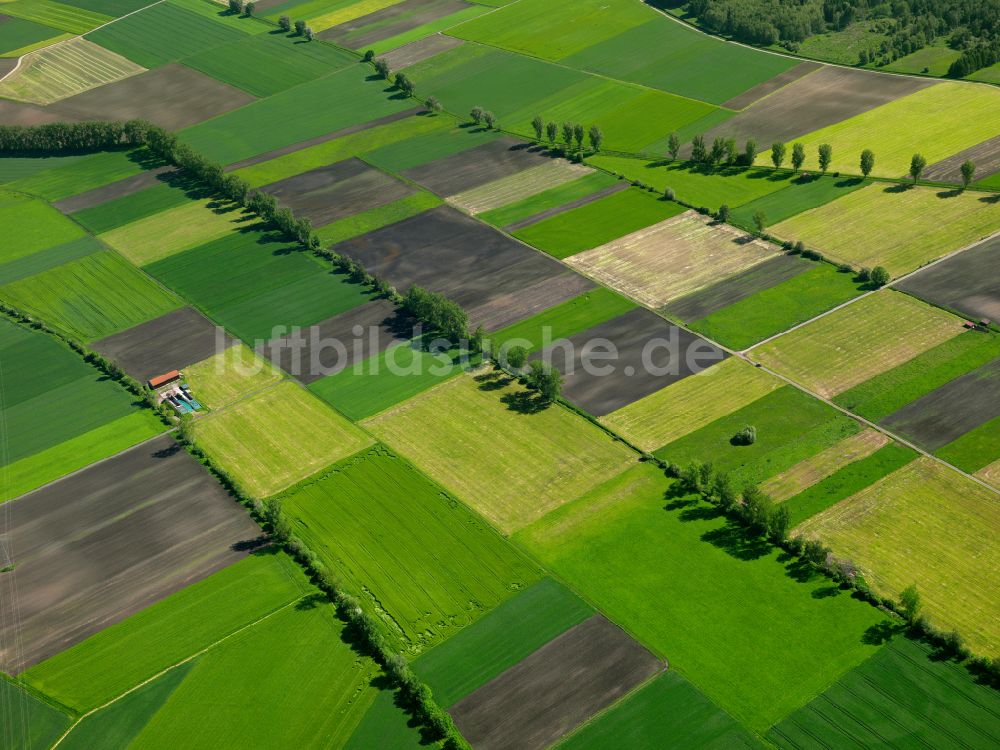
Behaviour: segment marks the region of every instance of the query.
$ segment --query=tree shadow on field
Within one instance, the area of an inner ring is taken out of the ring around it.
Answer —
[[[520,390],[515,392],[506,394],[499,399],[511,410],[521,414],[529,415],[538,413],[549,407],[550,403],[538,395],[528,391]]]
[[[935,194],[939,198],[944,199],[957,197],[963,193],[962,189],[956,187],[949,190],[943,190]]]
[[[885,193],[894,194],[905,193],[915,186],[908,183],[897,183],[883,189]]]
[[[888,642],[897,635],[905,631],[905,625],[894,623],[887,619],[873,625],[866,629],[861,638],[862,642],[867,645],[880,646]]]
[[[146,147],[141,147],[131,151],[127,154],[127,158],[145,170],[149,170],[155,168],[169,165],[170,164]]]
[[[499,370],[494,369],[487,372],[474,376],[474,380],[479,384],[479,389],[483,391],[493,391],[500,390],[510,385],[514,382],[513,378]]]
[[[746,530],[732,521],[727,521],[724,526],[705,532],[700,538],[737,559],[747,561],[755,560],[770,554],[772,550],[772,546],[762,538],[749,538],[746,534]]]
[[[1000,203],[1000,193],[998,193],[993,195],[981,197],[979,200],[982,202],[989,204],[995,204]]]
[[[821,586],[815,589],[811,593],[811,597],[815,599],[821,599],[832,598],[840,595],[841,591],[840,587],[834,583],[829,585]]]
[[[327,595],[321,592],[317,592],[306,596],[299,600],[295,605],[295,609],[301,611],[306,611],[315,609],[325,603],[329,603],[329,599]]]
[[[438,745],[438,741],[433,737],[429,730],[418,721],[415,717],[417,707],[412,700],[404,698],[402,691],[396,688],[388,676],[384,672],[380,672],[369,680],[369,686],[382,692],[391,693],[393,706],[406,715],[406,723],[407,727],[418,732],[419,736],[418,742],[420,746]]]
[[[788,556],[781,562],[785,562],[786,575],[797,582],[802,583],[809,583],[822,575],[809,563],[801,558],[795,558]]]
[[[866,179],[862,177],[854,177],[852,178],[848,178],[842,179],[835,183],[835,187],[842,188],[850,187],[862,184]]]

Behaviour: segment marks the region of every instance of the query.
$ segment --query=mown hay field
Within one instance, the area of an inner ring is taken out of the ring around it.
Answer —
[[[235,344],[207,359],[184,368],[183,375],[200,402],[211,409],[222,408],[242,398],[272,386],[285,377],[273,364],[242,344]]]
[[[961,320],[948,313],[901,293],[885,290],[869,296],[752,350],[754,359],[825,397],[832,397],[895,367],[963,332]]]
[[[200,447],[254,497],[267,497],[337,461],[361,450],[374,441],[296,383],[285,381],[269,389],[261,391],[227,408],[197,420],[193,426],[193,432]]]
[[[805,537],[818,538],[833,548],[835,554],[849,558],[858,565],[873,588],[883,595],[896,598],[903,589],[916,582],[923,600],[924,612],[937,628],[960,631],[972,651],[996,657],[1000,619],[991,587],[982,585],[983,576],[998,568],[1000,553],[992,542],[1000,527],[1000,508],[995,494],[930,458],[922,457],[797,527]]]
[[[863,642],[865,630],[886,620],[877,609],[830,589],[829,580],[816,572],[792,577],[778,552],[761,543],[747,545],[742,532],[717,514],[692,507],[671,495],[672,483],[654,466],[644,463],[608,481],[518,533],[514,538],[540,557],[545,564],[658,654],[668,654],[671,670],[680,673],[728,713],[758,733],[808,701],[833,680],[868,657],[876,648]]]
[[[755,229],[753,218],[757,212],[763,213],[769,226],[773,226],[793,216],[826,204],[845,195],[868,185],[869,181],[860,178],[813,175],[799,175],[793,179],[784,187],[778,191],[769,193],[739,206],[732,211],[732,222],[748,230]],[[765,153],[761,158],[761,163],[766,163],[769,158],[769,153]]]
[[[517,591],[537,580],[539,571],[483,521],[404,460],[380,446],[333,467],[326,475],[308,480],[284,495],[284,504],[298,536],[361,597],[381,621],[387,637],[406,653],[421,652],[470,624]]]
[[[883,265],[893,277],[904,274],[993,233],[1000,222],[1000,202],[986,200],[982,194],[971,192],[958,193],[925,187],[886,186],[882,182],[851,193],[823,206],[798,215],[771,228],[772,233],[784,239],[800,241],[837,261],[849,263],[857,268]]]
[[[511,384],[498,388],[492,378],[480,382],[471,372],[455,378],[365,421],[364,426],[505,532],[509,532],[584,493],[590,486],[622,471],[636,459],[630,450],[606,436],[599,428],[584,423],[564,408],[554,405],[531,414],[517,411],[525,392],[519,385]],[[431,431],[424,427],[432,422],[436,427]]]
[[[739,358],[731,357],[714,366],[671,385],[601,418],[601,422],[624,436],[644,450],[653,451],[746,406],[781,386],[781,381],[747,364]]]

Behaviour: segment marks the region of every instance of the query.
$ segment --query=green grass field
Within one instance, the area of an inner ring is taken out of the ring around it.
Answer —
[[[693,167],[681,162],[646,161],[641,159],[606,155],[595,155],[586,160],[591,164],[654,188],[661,194],[668,187],[673,190],[678,198],[692,205],[706,208],[714,212],[724,203],[732,209],[769,194],[787,189],[793,176],[790,172],[773,172],[769,170],[751,170],[740,168],[722,168],[711,171]]]
[[[925,187],[908,188],[886,187],[884,183],[871,185],[818,208],[800,214],[771,228],[770,232],[783,239],[802,241],[839,262],[846,262],[857,268],[883,265],[894,277],[906,273],[991,234],[1000,220],[1000,202],[985,202],[982,195],[972,192],[958,193]]]
[[[50,170],[60,166],[66,166],[83,159],[89,158],[93,154],[74,154],[62,156],[39,155],[35,156],[9,156],[0,161],[0,182],[5,183],[11,182],[29,177],[44,171]]]
[[[759,211],[765,215],[768,225],[772,226],[800,213],[819,207],[871,183],[861,178],[838,177],[813,175],[809,177],[800,176],[790,181],[786,187],[743,204],[733,210],[731,222],[749,231],[755,229],[753,216]],[[760,162],[766,162],[769,158],[769,152],[760,157]]]
[[[594,248],[625,235],[682,213],[685,209],[680,205],[636,189],[628,189],[544,220],[517,231],[513,235],[557,258],[565,258],[582,251]]]
[[[316,232],[326,246],[356,237],[416,215],[441,204],[441,199],[429,192],[419,192],[382,206],[367,210],[327,224]]]
[[[852,274],[840,273],[833,265],[818,263],[808,271],[719,310],[690,324],[692,329],[724,345],[739,351],[812,318],[861,294],[863,290]]]
[[[915,74],[922,74],[943,77],[947,75],[951,63],[960,57],[961,53],[942,44],[941,46],[934,45],[925,47],[909,55],[904,56],[884,67],[885,70],[902,73]]]
[[[16,229],[0,250],[0,265],[31,255],[40,251],[84,237],[85,233],[82,229],[45,202],[26,196],[0,191],[0,225]]]
[[[890,290],[882,290],[752,350],[754,359],[824,396],[833,397],[905,362],[961,333],[963,329],[959,318],[906,295]]]
[[[4,735],[11,750],[45,750],[51,747],[54,743],[70,725],[70,719],[60,711],[27,691],[11,682],[4,676],[0,676],[0,703],[3,707],[3,715],[5,727]]]
[[[523,389],[485,369],[478,374],[464,374],[365,421],[366,427],[506,533],[579,496],[595,483],[619,473],[636,459],[632,452],[559,405],[531,413],[516,411]],[[420,427],[434,422],[434,431]]]
[[[375,698],[356,728],[354,732],[343,746],[347,750],[369,750],[374,747],[382,748],[386,750],[420,750],[426,746],[422,744],[420,730],[412,724],[412,718],[400,710],[396,703],[398,699],[395,694],[382,691]]]
[[[826,577],[801,571],[764,543],[747,543],[743,534],[703,504],[696,507],[682,500],[671,501],[671,482],[651,464],[642,464],[592,490],[580,499],[561,508],[516,535],[542,561],[646,645],[669,658],[671,667],[748,728],[760,732],[807,702],[830,683],[876,650],[863,642],[864,633],[885,619],[877,610],[831,588]]]
[[[302,83],[315,79],[356,62],[355,56],[330,45],[306,43],[284,34],[271,32],[243,38],[201,51],[183,59],[184,64],[259,97],[266,97]]]
[[[1000,63],[996,63],[992,65],[981,69],[968,76],[968,80],[996,84],[1000,83]]]
[[[757,748],[761,745],[735,721],[709,700],[677,672],[668,671],[591,720],[558,745],[559,750],[596,750],[616,746],[626,746],[632,750],[658,750],[665,747],[692,747],[721,750],[731,748]]]
[[[267,497],[324,468],[370,445],[372,439],[329,408],[296,383],[285,381],[269,389],[261,391],[222,410],[197,420],[192,427],[196,442],[203,451],[234,478],[245,491],[257,498]]]
[[[34,194],[51,201],[55,201],[85,192],[118,180],[138,174],[153,166],[159,166],[159,162],[141,148],[128,151],[106,151],[71,160],[53,160],[51,168],[38,170],[10,183],[10,188]]]
[[[260,231],[231,232],[225,237],[171,256],[147,266],[145,270],[200,308],[209,316],[251,345],[256,341],[269,340],[275,335],[275,328],[296,326],[307,326],[362,304],[371,296],[366,288],[352,283],[297,245]]]
[[[70,336],[85,341],[94,340],[159,316],[180,306],[180,300],[165,290],[113,252],[103,251],[70,262],[16,282],[0,287],[0,297],[10,304],[34,315]]]
[[[514,665],[560,634],[594,614],[594,609],[563,586],[550,578],[544,578],[493,609],[471,626],[421,656],[412,664],[415,671],[431,688],[440,705],[450,706]]]
[[[54,246],[8,262],[0,263],[0,285],[5,285],[38,274],[66,263],[105,250],[105,246],[93,237],[88,235],[69,242]]]
[[[860,430],[860,424],[823,403],[786,384],[746,406],[714,421],[657,450],[654,455],[684,468],[692,462],[711,462],[717,470],[729,473],[737,487],[750,483],[759,483],[774,476]],[[747,424],[757,427],[757,441],[750,446],[734,445],[729,440]]]
[[[323,476],[310,479],[285,494],[284,507],[289,514],[296,534],[345,582],[346,587],[366,601],[366,609],[382,619],[386,635],[404,652],[417,653],[461,630],[538,577],[538,570],[485,523],[401,458],[380,446],[337,465]]]
[[[184,190],[164,184],[142,190],[72,214],[73,219],[95,234],[101,234],[186,204],[191,200]]]
[[[876,592],[896,598],[903,589],[916,582],[923,602],[923,612],[938,629],[959,631],[972,652],[997,657],[997,636],[1000,629],[996,598],[980,584],[982,571],[995,569],[999,552],[991,541],[1000,527],[1000,512],[994,493],[929,458],[921,457],[876,483],[801,524],[798,529],[804,536],[821,538],[839,556],[853,560]]]
[[[551,188],[501,207],[479,214],[480,219],[495,226],[502,227],[529,217],[538,213],[561,206],[594,193],[615,183],[614,178],[601,172],[595,172],[559,186]]]
[[[493,141],[500,137],[500,133],[479,128],[460,128],[451,117],[421,117],[414,122],[405,121],[397,124],[413,135],[409,137],[395,137],[380,144],[373,144],[364,156],[366,161],[386,171],[399,172],[437,160]],[[381,126],[378,131],[389,126]]]
[[[14,17],[0,25],[0,55],[50,40],[60,35],[60,30],[34,21]]]
[[[975,473],[994,463],[1000,456],[1000,418],[994,418],[971,430],[960,437],[935,451],[936,455],[963,470],[970,473]]]
[[[488,10],[485,3],[477,3],[468,6],[451,14],[388,38],[382,39],[372,44],[365,45],[364,49],[372,49],[376,55],[380,55],[406,44],[449,29],[482,14]]]
[[[21,677],[30,685],[77,711],[84,712],[104,704],[177,662],[194,654],[251,623],[309,593],[309,585],[297,565],[283,553],[262,552],[249,557],[160,601],[24,672]]]
[[[834,399],[837,404],[873,421],[878,421],[948,382],[981,366],[1000,355],[1000,334],[966,331],[926,350],[905,362],[841,393]]]
[[[809,745],[818,734],[834,746],[910,745],[916,742],[931,747],[988,746],[1000,743],[1000,702],[995,691],[972,682],[963,668],[951,662],[935,658],[928,647],[899,636],[865,662],[846,674],[811,702],[772,729],[766,737],[778,747],[791,749]],[[944,710],[927,710],[932,707],[948,708]]]
[[[4,4],[4,14],[39,23],[72,34],[83,34],[113,19],[109,16],[51,0],[16,0]]]

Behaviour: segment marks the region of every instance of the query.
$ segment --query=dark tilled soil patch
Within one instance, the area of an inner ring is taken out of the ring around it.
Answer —
[[[993,238],[913,275],[896,285],[898,289],[940,306],[955,310],[977,321],[983,318],[1000,322],[1000,236]]]
[[[887,428],[903,435],[927,450],[934,451],[982,424],[1000,415],[1000,358],[989,363],[946,384],[888,416],[879,423]]]
[[[416,192],[414,187],[352,157],[343,161],[282,180],[263,187],[263,191],[273,195],[281,205],[289,208],[299,217],[309,218],[314,226],[319,227],[362,211],[379,207],[395,201]]]
[[[0,58],[0,78],[2,78],[17,67],[18,58]]]
[[[642,308],[638,308],[569,338],[569,347],[557,343],[530,358],[544,358],[564,373],[563,395],[573,403],[595,416],[603,416],[721,361],[728,355],[716,346]],[[614,347],[615,357],[604,357],[609,341]],[[586,357],[590,362],[589,373],[583,365]]]
[[[595,615],[557,637],[450,708],[450,712],[462,733],[476,750],[533,750],[547,747],[589,718],[664,668],[664,664],[602,615]]]
[[[967,149],[928,167],[924,173],[924,179],[945,182],[961,183],[961,164],[970,159],[975,163],[976,170],[974,179],[978,180],[986,178],[1000,170],[1000,134],[990,139]]]
[[[242,558],[261,531],[223,489],[172,437],[166,434],[6,504],[9,522],[0,538],[5,549],[12,550],[15,569],[9,573],[18,593],[18,616],[0,620],[0,663],[5,672],[16,674],[177,591]]]
[[[145,119],[169,130],[181,129],[252,102],[255,98],[242,91],[180,64],[174,63],[70,97],[47,107],[47,111],[57,114],[62,120],[82,120],[101,119],[112,120]]]
[[[51,108],[45,108],[40,106],[7,100],[0,100],[0,125],[19,125],[32,126],[63,121],[67,119]]]
[[[567,271],[561,276],[544,279],[525,287],[497,297],[478,307],[468,310],[470,328],[474,330],[479,324],[488,332],[493,332],[575,297],[595,287],[595,283],[583,276],[572,271]]]
[[[94,189],[62,200],[53,204],[64,213],[69,214],[85,209],[91,208],[119,198],[127,196],[153,186],[167,182],[170,176],[179,174],[173,166],[160,166],[139,174]]]
[[[686,322],[693,322],[790,279],[815,267],[813,263],[800,257],[783,254],[766,261],[734,277],[726,279],[695,292],[668,305],[665,309],[671,316]]]
[[[504,227],[504,231],[511,232],[519,230],[548,218],[568,211],[601,199],[610,195],[627,189],[631,184],[626,181],[621,181],[589,195],[577,199],[563,205],[546,210],[525,218]]]
[[[803,62],[751,88],[739,95],[725,102],[721,106],[731,109],[738,110],[744,109],[760,99],[779,90],[785,86],[822,67],[820,63]]]
[[[389,38],[452,14],[470,6],[462,0],[404,0],[402,2],[352,20],[319,33],[318,38],[331,41],[358,50],[381,40]],[[357,33],[368,26],[378,24],[376,28],[363,33]]]
[[[123,370],[142,383],[154,376],[200,362],[220,351],[233,345],[236,341],[220,332],[214,324],[192,308],[183,308],[98,341],[91,346],[94,350],[116,362]]]
[[[933,81],[827,66],[793,82],[704,134],[705,140],[710,144],[716,136],[735,138],[740,141],[753,136],[763,148],[776,141],[790,141],[796,137],[844,120],[936,83]],[[684,155],[690,154],[690,144],[685,144]]]
[[[423,111],[423,108],[417,107],[344,128],[340,130],[276,149],[227,165],[225,170],[232,171],[257,164],[344,136],[407,118]]]
[[[301,329],[297,335],[274,339],[268,343],[262,354],[305,385],[324,377],[337,373],[385,350],[393,341],[406,340],[413,336],[412,322],[391,303],[381,299],[370,302],[306,328]]]
[[[503,137],[480,146],[406,170],[403,175],[443,197],[451,196],[544,163],[545,159],[551,158],[531,149],[529,144],[511,138]]]
[[[334,251],[348,255],[404,293],[414,284],[445,295],[468,311],[542,281],[564,275],[566,266],[540,253],[448,206],[442,206],[334,246]]]
[[[463,44],[463,40],[438,33],[402,46],[380,57],[388,62],[391,70],[401,70]]]

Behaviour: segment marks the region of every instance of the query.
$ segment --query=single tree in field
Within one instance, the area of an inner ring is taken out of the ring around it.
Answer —
[[[546,135],[549,141],[551,147],[554,147],[558,136],[558,125],[554,122],[549,121],[546,126]]]
[[[298,36],[303,36],[306,26],[306,22],[303,20],[296,20],[294,23],[295,34]]]
[[[730,218],[730,210],[728,204],[722,204],[719,209],[716,215],[716,218],[719,222],[728,223]]]
[[[390,76],[390,71],[388,63],[385,59],[379,58],[374,61],[374,68],[377,74],[383,79],[388,80]]]
[[[246,16],[251,17],[254,15],[255,9],[255,2],[250,2],[246,3],[244,7],[244,12]]]
[[[909,171],[910,176],[913,180],[914,184],[918,181],[927,165],[926,159],[921,154],[917,153],[912,156]]]
[[[692,145],[691,160],[697,163],[702,163],[706,161],[707,155],[705,144],[703,136],[699,134],[694,136],[692,140]]]
[[[671,187],[667,186],[664,190],[663,196],[665,200],[674,201],[676,196],[674,191]]]
[[[513,346],[507,354],[507,366],[516,371],[520,371],[524,367],[527,360],[528,350],[522,346]]]
[[[753,166],[758,152],[758,148],[755,139],[751,138],[745,142],[744,156],[744,160],[747,166]]]
[[[482,123],[485,112],[482,107],[476,106],[470,111],[470,116],[474,124],[479,125]]]
[[[576,123],[573,130],[574,138],[576,144],[577,150],[582,150],[582,148],[585,136],[585,132],[584,128],[582,124]]]
[[[278,25],[280,29],[285,32],[289,32],[291,29],[291,20],[287,15],[283,15],[279,17]]]
[[[821,144],[818,149],[818,154],[819,164],[821,172],[825,173],[829,167],[832,161],[832,146],[829,144]]]
[[[797,171],[800,170],[804,163],[805,159],[805,149],[802,143],[794,143],[792,151],[792,161],[793,169]]]
[[[563,382],[561,374],[558,369],[546,364],[540,360],[534,360],[530,364],[526,381],[529,386],[538,392],[544,402],[554,402],[560,395]]]
[[[734,165],[738,157],[738,151],[736,141],[734,138],[728,138],[725,142],[725,161],[727,165]]]
[[[595,153],[600,151],[604,136],[602,131],[598,126],[594,125],[589,128],[588,137],[591,149]]]
[[[479,353],[483,352],[485,339],[486,335],[485,330],[482,325],[479,325],[472,334],[469,345],[472,353]]]
[[[863,176],[867,178],[873,169],[875,162],[875,155],[870,149],[866,149],[861,153],[860,160],[860,168]]]
[[[311,27],[306,26],[304,31],[304,35],[307,41],[311,42],[314,38],[314,33]]]
[[[568,122],[564,122],[561,127],[562,138],[567,152],[568,152],[572,144],[574,128],[572,123]]]
[[[414,90],[414,86],[412,82],[404,73],[401,72],[396,74],[394,81],[396,88],[400,90],[405,96],[411,96]]]
[[[716,165],[720,163],[726,154],[726,149],[725,140],[720,137],[716,137],[713,142],[710,154],[709,155],[709,160],[712,165]]]
[[[497,123],[495,115],[491,111],[487,111],[483,113],[483,121],[486,127],[491,130],[497,128]]]
[[[767,218],[763,211],[759,210],[754,213],[753,218],[754,225],[756,228],[758,234],[763,234],[764,231],[767,225]]]
[[[771,151],[771,159],[775,169],[780,168],[785,158],[786,152],[786,144],[783,142],[776,142],[772,144]]]
[[[536,115],[532,121],[532,126],[535,132],[537,141],[541,141],[543,137],[544,129],[544,124],[543,120],[540,116]]]
[[[439,100],[435,96],[430,96],[425,103],[425,107],[429,112],[438,113],[442,111],[443,107]]]
[[[887,270],[882,266],[877,266],[870,270],[869,279],[871,284],[877,288],[880,288],[890,281],[890,276]]]
[[[363,57],[363,62],[371,62],[374,58],[374,50],[369,49],[364,52]]]
[[[916,620],[920,612],[922,604],[920,595],[915,584],[912,584],[901,592],[900,597],[900,604],[904,617],[911,623]]]
[[[668,138],[667,151],[671,160],[676,160],[681,144],[678,133],[672,132]]]
[[[228,7],[230,12],[238,14],[242,11],[242,0],[228,0]]]
[[[967,188],[973,180],[976,168],[974,162],[971,160],[966,160],[960,167],[963,184],[963,188]]]

